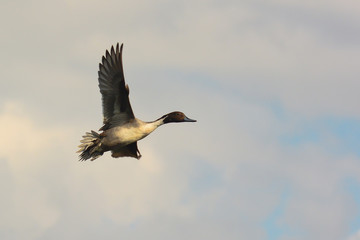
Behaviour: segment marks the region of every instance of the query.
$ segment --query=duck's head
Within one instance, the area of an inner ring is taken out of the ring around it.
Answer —
[[[184,113],[177,111],[164,115],[162,118],[165,125],[165,123],[176,122],[196,122],[196,120],[191,119],[187,117],[186,116]]]

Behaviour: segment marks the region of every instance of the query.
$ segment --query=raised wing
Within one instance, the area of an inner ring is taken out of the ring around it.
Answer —
[[[118,43],[115,50],[113,45],[109,54],[108,49],[105,54],[102,58],[102,63],[99,64],[98,78],[100,91],[102,95],[102,102],[104,121],[104,126],[99,130],[106,130],[115,126],[119,126],[135,118],[131,107],[128,95],[129,95],[129,90],[128,86],[125,82],[123,70],[122,57],[122,53],[123,45],[122,43],[119,52],[119,43]]]

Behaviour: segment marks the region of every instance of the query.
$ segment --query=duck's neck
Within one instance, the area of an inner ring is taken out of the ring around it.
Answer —
[[[154,126],[156,127],[154,128],[156,128],[164,124],[164,118],[160,118],[152,122],[147,123],[150,124]]]
[[[159,118],[161,119],[158,119],[152,122],[145,122],[145,126],[144,124],[145,130],[146,132],[150,133],[160,126],[164,124],[164,118]]]

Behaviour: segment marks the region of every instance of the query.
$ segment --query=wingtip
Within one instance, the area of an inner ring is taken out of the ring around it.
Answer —
[[[105,54],[107,59],[108,58],[110,57],[110,54],[108,50],[106,50]]]

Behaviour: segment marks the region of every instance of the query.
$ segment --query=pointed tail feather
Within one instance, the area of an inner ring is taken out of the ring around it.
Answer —
[[[90,159],[92,161],[101,156],[104,152],[101,147],[101,135],[96,132],[92,130],[91,132],[86,132],[86,134],[84,135],[82,140],[80,142],[82,143],[77,147],[81,148],[76,152],[80,153],[79,158],[80,161],[84,161]]]

